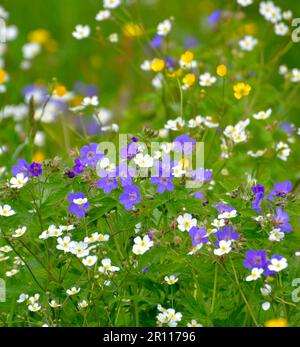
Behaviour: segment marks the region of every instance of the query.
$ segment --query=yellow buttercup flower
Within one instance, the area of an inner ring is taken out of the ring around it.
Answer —
[[[257,27],[255,23],[249,23],[244,26],[244,32],[245,34],[255,36],[253,35],[257,34]]]
[[[234,95],[236,99],[240,99],[246,96],[248,96],[251,90],[251,86],[242,82],[238,82],[240,83],[235,84],[233,88],[234,92]]]
[[[194,54],[190,51],[186,51],[185,53],[181,55],[180,60],[184,63],[188,64],[189,63],[193,60],[194,56]]]
[[[50,38],[50,34],[47,30],[43,29],[38,29],[33,31],[28,34],[28,40],[31,42],[37,43],[42,45],[48,42]]]
[[[282,318],[277,318],[279,319],[272,319],[265,322],[265,327],[288,327],[288,321],[286,319]]]
[[[42,162],[45,158],[45,156],[44,152],[40,151],[36,151],[38,152],[35,152],[32,158],[32,160],[33,162],[42,163]]]
[[[189,87],[193,85],[194,84],[196,80],[196,76],[192,73],[188,73],[182,80],[182,81],[185,85]]]
[[[216,69],[216,72],[218,76],[222,77],[226,76],[227,72],[227,69],[226,65],[222,64],[220,65],[218,65]]]
[[[62,96],[66,95],[67,91],[66,87],[63,85],[57,85],[56,87],[55,85],[54,91],[55,95],[60,97],[64,97]]]
[[[142,26],[139,24],[132,23],[128,23],[124,25],[122,29],[123,33],[126,37],[135,38],[133,37],[138,37],[142,35],[144,30]]]
[[[182,72],[183,72],[181,68],[180,68],[176,70],[168,73],[168,77],[173,78],[178,78],[182,76]]]
[[[152,61],[150,66],[153,71],[155,72],[159,72],[163,70],[165,66],[165,63],[163,59],[156,58],[155,57]]]
[[[3,84],[6,80],[7,76],[7,72],[5,70],[1,69],[0,70],[0,84]]]

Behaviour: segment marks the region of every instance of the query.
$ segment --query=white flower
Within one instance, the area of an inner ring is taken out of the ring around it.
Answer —
[[[261,111],[256,114],[253,114],[253,117],[258,120],[264,120],[270,117],[271,113],[272,113],[272,109],[268,109],[267,111]]]
[[[276,229],[276,228],[272,230],[269,236],[269,240],[272,241],[280,242],[285,236],[285,233],[280,231],[280,229]]]
[[[12,269],[11,271],[7,271],[6,274],[7,277],[11,277],[15,275],[19,272],[19,269]]]
[[[70,246],[71,238],[69,236],[65,236],[67,237],[61,238],[59,237],[57,240],[58,243],[56,247],[59,250],[63,250],[65,253],[70,252]]]
[[[112,9],[116,8],[121,4],[121,0],[103,0],[103,7],[106,8]]]
[[[239,41],[239,45],[242,50],[248,51],[252,51],[257,43],[258,43],[257,39],[256,39],[249,35],[246,35],[243,39]]]
[[[293,14],[291,10],[289,10],[282,13],[282,15],[283,19],[288,20],[292,19],[293,18]]]
[[[285,143],[281,142],[279,142],[276,146],[277,157],[284,161],[286,161],[288,157],[289,156],[291,151],[289,146]]]
[[[51,300],[49,303],[49,305],[53,308],[57,308],[62,306],[62,304],[57,303],[56,300]]]
[[[262,305],[262,309],[265,311],[269,310],[271,306],[270,302],[264,302]]]
[[[21,303],[25,301],[29,298],[29,295],[24,293],[20,294],[20,295],[17,301],[19,303]]]
[[[223,212],[222,214],[218,215],[218,219],[226,219],[235,218],[237,215],[237,211],[235,210],[233,210],[229,212]]]
[[[89,237],[85,237],[84,242],[90,244],[88,243],[101,242],[107,242],[109,239],[109,235],[107,234],[100,234],[96,232]]]
[[[142,238],[139,236],[138,236],[134,239],[134,243],[133,248],[132,250],[134,254],[139,255],[143,254],[149,250],[154,244],[152,240],[150,239],[148,235],[146,235]]]
[[[250,5],[253,4],[253,0],[237,0],[237,3],[242,6],[245,7]]]
[[[94,96],[90,97],[85,97],[82,102],[82,105],[86,107],[89,106],[98,106],[99,104],[99,100],[97,96]]]
[[[24,173],[19,173],[15,176],[17,177],[12,177],[10,180],[10,186],[11,188],[15,188],[19,189],[23,187],[28,181],[28,177],[26,177],[25,178]]]
[[[40,294],[36,293],[35,295],[30,297],[28,300],[29,303],[32,304],[38,302],[39,298],[40,298]]]
[[[71,253],[76,255],[78,258],[82,258],[88,256],[89,254],[88,244],[84,242],[80,242],[72,241],[70,244],[70,251]]]
[[[213,85],[216,81],[217,80],[215,76],[211,76],[211,74],[207,72],[208,73],[205,73],[199,76],[199,83],[202,87],[203,86],[209,87]]]
[[[187,213],[186,213],[182,216],[183,215],[178,216],[177,221],[178,225],[178,229],[183,232],[186,231],[188,231],[193,227],[197,225],[197,220],[194,218],[193,218],[191,214]]]
[[[29,60],[34,58],[39,54],[41,50],[41,46],[37,43],[26,43],[22,48],[23,55],[25,59],[29,59]]]
[[[296,83],[300,82],[300,69],[295,68],[291,70],[291,81],[295,83]]]
[[[225,255],[223,254],[228,254],[231,250],[231,241],[228,241],[223,240],[219,241],[219,248],[214,250],[214,254],[220,256]]]
[[[14,215],[16,212],[13,210],[12,209],[10,205],[4,204],[6,205],[2,206],[0,204],[0,216],[3,216],[8,217]]]
[[[162,73],[158,73],[152,80],[152,86],[156,89],[161,89],[163,85],[163,83],[164,77]]]
[[[151,69],[151,61],[149,60],[145,60],[140,66],[140,68],[144,71],[150,71]]]
[[[169,129],[175,131],[181,130],[184,126],[185,125],[185,121],[181,118],[183,117],[179,117],[173,120],[168,120],[165,126],[166,129]]]
[[[288,266],[287,259],[283,257],[279,260],[275,258],[271,259],[271,263],[268,267],[269,270],[272,271],[278,272],[284,269]]]
[[[203,327],[203,325],[199,323],[195,320],[193,320],[195,319],[191,320],[191,322],[187,323],[187,327]]]
[[[102,265],[98,269],[99,272],[105,274],[109,274],[111,272],[116,272],[120,270],[120,268],[112,265],[111,262],[112,261],[108,258],[106,258],[101,261]]]
[[[162,22],[158,24],[157,29],[157,34],[161,36],[166,36],[170,31],[172,27],[172,24],[170,20],[167,19]]]
[[[264,271],[263,269],[259,268],[253,268],[251,271],[251,275],[250,275],[246,277],[246,281],[252,281],[256,280],[261,277],[261,276]]]
[[[184,170],[183,169],[181,164],[177,164],[179,165],[173,166],[172,171],[172,175],[177,178],[182,177],[184,174],[185,176],[186,171]]]
[[[117,33],[113,33],[108,36],[108,40],[112,43],[114,43],[118,42],[119,38]]]
[[[67,294],[71,296],[74,295],[78,294],[80,292],[80,288],[72,287],[71,289],[67,289],[66,292]]]
[[[86,300],[82,300],[82,301],[78,303],[78,307],[79,309],[86,308],[88,306],[88,302]]]
[[[57,228],[55,225],[50,225],[46,231],[44,232],[46,232],[48,237],[58,237],[62,235],[62,231],[60,227]]]
[[[97,259],[97,256],[89,256],[85,258],[82,261],[82,262],[85,266],[89,266],[90,267],[94,265],[97,261],[98,257]]]
[[[165,276],[164,278],[165,282],[169,285],[171,285],[175,284],[178,280],[178,279],[175,275],[171,275],[169,276]]]
[[[284,36],[288,34],[289,30],[288,26],[285,23],[281,22],[276,24],[275,23],[274,30],[275,28],[275,33],[280,36]]]
[[[272,290],[272,288],[269,284],[265,284],[265,286],[261,288],[260,289],[261,293],[263,296],[267,296],[271,294]]]
[[[26,232],[27,228],[26,226],[22,226],[15,230],[14,234],[11,236],[17,238],[21,236]]]
[[[102,10],[97,13],[99,14],[97,14],[95,19],[97,20],[95,21],[102,21],[108,19],[111,15],[111,14],[109,10]]]
[[[182,314],[179,312],[176,313],[176,312],[173,308],[165,309],[160,306],[162,305],[159,305],[158,308],[160,312],[157,316],[156,318],[158,323],[160,326],[164,324],[166,324],[171,327],[176,327],[179,321],[181,321],[182,317]]]
[[[288,71],[288,67],[285,65],[280,65],[278,71],[280,75],[285,75]]]
[[[76,25],[75,30],[72,34],[74,38],[78,39],[79,40],[86,38],[90,35],[90,27],[87,25],[82,25],[78,24],[80,25]]]
[[[33,303],[32,305],[31,303],[28,307],[28,309],[32,312],[36,312],[40,310],[41,308],[41,306],[37,303]]]
[[[255,152],[254,152],[251,150],[248,151],[247,154],[252,157],[255,158],[261,157],[266,153],[266,149],[262,150],[258,150]]]
[[[216,227],[217,228],[223,227],[225,224],[225,223],[224,219],[216,219],[210,224]]]
[[[259,12],[263,15],[266,20],[272,22],[272,23],[276,23],[277,21],[281,20],[282,16],[281,14],[281,10],[278,6],[277,8],[272,1],[268,1],[264,2],[261,2]]]
[[[149,168],[153,166],[154,162],[153,158],[149,155],[148,154],[144,155],[141,153],[139,153],[135,156],[134,161],[139,167],[144,168]]]

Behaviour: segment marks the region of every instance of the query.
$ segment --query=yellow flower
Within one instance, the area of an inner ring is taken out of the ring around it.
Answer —
[[[179,164],[183,170],[188,169],[189,167],[189,160],[187,159],[180,159],[179,162]]]
[[[246,96],[248,96],[251,90],[251,86],[242,82],[238,82],[240,83],[235,84],[233,88],[234,92],[234,95],[236,99],[240,99]]]
[[[28,34],[28,40],[31,42],[37,43],[42,45],[46,43],[47,43],[50,38],[50,34],[47,30],[43,29],[38,29],[33,31]]]
[[[61,97],[63,97],[67,92],[67,90],[65,86],[63,85],[59,85],[59,84],[55,86],[54,91],[55,95]]]
[[[172,78],[178,78],[182,76],[182,72],[183,72],[181,68],[178,69],[169,73],[168,74],[169,77]]]
[[[122,29],[123,33],[126,37],[128,37],[132,38],[141,36],[143,33],[143,28],[141,25],[133,23],[128,23],[124,25]]]
[[[7,72],[5,70],[1,69],[0,70],[0,84],[3,84],[6,80],[7,76]]]
[[[222,64],[220,65],[218,65],[216,69],[216,72],[218,76],[222,77],[226,76],[227,72],[227,69],[226,65]]]
[[[250,24],[246,24],[244,27],[244,33],[248,35],[252,35],[252,36],[256,34],[257,32],[257,27],[255,23],[248,23]]]
[[[288,323],[286,319],[282,318],[277,318],[279,319],[272,319],[265,322],[265,327],[287,327],[288,325]]]
[[[193,85],[195,83],[196,77],[193,73],[188,73],[182,80],[183,83],[189,87]]]
[[[33,155],[32,160],[33,162],[42,163],[42,162],[45,158],[44,152],[40,151],[38,151]]]
[[[165,63],[163,59],[155,58],[154,58],[151,63],[151,69],[155,72],[159,72],[163,70],[165,66]]]
[[[193,60],[194,56],[194,54],[190,51],[186,51],[185,53],[181,55],[180,60],[185,63],[187,64],[191,62]]]

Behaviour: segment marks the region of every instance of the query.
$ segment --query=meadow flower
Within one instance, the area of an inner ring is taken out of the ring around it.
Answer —
[[[49,303],[49,306],[53,308],[57,308],[62,307],[62,304],[60,304],[53,299],[53,301],[52,299]]]
[[[234,209],[230,211],[225,211],[222,213],[218,215],[218,219],[228,219],[235,218],[237,215],[237,211]]]
[[[120,194],[119,199],[120,203],[123,204],[126,210],[131,210],[134,206],[136,204],[140,202],[141,198],[141,197],[138,186],[137,186],[131,185],[133,186],[125,186],[124,189],[124,193],[122,194]]]
[[[277,207],[276,209],[276,213],[274,216],[273,222],[276,228],[280,229],[281,232],[290,232],[292,231],[292,227],[289,223],[290,217],[289,219],[289,215],[285,212],[284,213],[281,207]]]
[[[12,237],[17,238],[23,235],[24,235],[25,231],[26,233],[27,228],[26,226],[22,226],[15,230],[14,235],[13,233]]]
[[[300,69],[295,68],[291,70],[291,82],[296,83],[300,82]]]
[[[94,168],[99,160],[103,158],[104,156],[104,154],[100,152],[98,152],[98,144],[96,143],[91,143],[91,144],[87,146],[87,145],[81,148],[80,153],[81,158],[80,159],[80,164],[85,165],[91,168]]]
[[[78,303],[78,307],[79,309],[83,309],[87,307],[88,307],[89,304],[88,303],[86,300],[83,300]]]
[[[192,320],[191,321],[187,323],[187,327],[203,327],[203,325],[199,323],[195,320],[194,319]]]
[[[262,213],[261,206],[261,204],[264,198],[264,194],[265,190],[264,186],[258,184],[252,187],[251,188],[251,189],[255,197],[255,200],[252,201],[252,208],[260,214]]]
[[[79,288],[73,287],[71,288],[66,290],[66,293],[70,296],[75,295],[79,293],[81,289]]]
[[[199,76],[199,82],[200,86],[207,87],[209,87],[213,85],[216,81],[217,80],[215,76],[211,76],[211,74],[207,72]]]
[[[1,206],[0,204],[0,216],[3,216],[8,217],[14,215],[16,212],[13,210],[12,209],[10,205],[4,204],[6,205]]]
[[[144,168],[149,168],[153,166],[154,162],[153,158],[148,154],[144,155],[141,153],[139,153],[135,156],[134,161],[139,167]]]
[[[119,41],[119,37],[117,33],[111,33],[108,37],[108,41],[112,43],[115,43]]]
[[[70,252],[75,255],[79,258],[87,257],[89,255],[89,251],[88,244],[84,242],[81,242],[71,241],[69,245]]]
[[[266,149],[262,150],[258,150],[255,152],[251,150],[247,151],[247,154],[252,157],[254,158],[258,158],[263,156],[266,152]]]
[[[48,237],[58,237],[62,235],[62,231],[60,227],[56,227],[55,225],[50,225],[47,230],[47,233]]]
[[[253,117],[258,120],[264,120],[270,117],[271,113],[272,113],[272,109],[269,108],[267,111],[261,111],[256,114],[253,114]]]
[[[289,31],[289,29],[287,25],[285,23],[281,22],[276,24],[275,24],[274,28],[276,35],[283,36],[287,35]]]
[[[225,226],[225,220],[223,219],[215,219],[211,224],[211,225],[216,227],[217,228],[221,228],[221,227]]]
[[[267,264],[267,260],[266,253],[264,250],[257,250],[259,251],[252,250],[248,250],[246,254],[246,257],[243,264],[244,264],[245,267],[249,269],[258,268],[265,268]]]
[[[120,7],[121,1],[122,0],[103,0],[103,7],[106,8],[113,9],[118,7],[119,5]]]
[[[18,300],[17,301],[18,303],[22,303],[26,301],[29,297],[29,295],[24,293],[21,293],[19,296]]]
[[[193,218],[191,214],[187,213],[186,213],[182,216],[183,215],[178,216],[177,221],[178,225],[178,229],[183,232],[186,231],[190,231],[191,228],[196,226],[197,224],[197,220],[194,218]]]
[[[221,64],[217,66],[216,71],[217,75],[221,77],[225,77],[227,73],[227,69],[226,65],[222,64]]]
[[[276,228],[275,228],[270,232],[269,236],[269,240],[272,241],[280,242],[285,236],[285,233],[280,231],[280,229]]]
[[[160,326],[164,324],[166,324],[171,327],[176,327],[178,323],[179,322],[180,322],[182,318],[182,314],[180,312],[176,312],[173,308],[169,308],[158,314],[156,318],[159,325]]]
[[[81,24],[77,25],[76,24],[75,31],[72,32],[72,36],[78,40],[80,40],[89,37],[91,31],[89,26],[87,25],[79,25]]]
[[[194,247],[201,245],[201,246],[209,241],[207,237],[208,236],[205,227],[198,228],[195,226],[193,226],[189,231],[189,235],[190,235],[192,239],[192,243]]]
[[[173,285],[174,284],[178,281],[178,277],[174,276],[176,275],[171,275],[169,276],[165,276],[164,278],[165,282],[169,285]]]
[[[255,268],[257,267],[253,268],[252,267],[251,273],[250,275],[246,277],[246,281],[254,281],[260,278],[264,271],[264,269],[260,268]]]
[[[32,312],[36,312],[40,310],[41,309],[41,305],[40,307],[39,303],[33,303],[28,306],[28,310]]]
[[[242,6],[245,7],[249,6],[249,5],[253,4],[253,0],[237,0],[237,3]]]
[[[139,236],[138,236],[134,239],[134,243],[133,248],[132,250],[134,254],[139,255],[143,254],[149,250],[154,244],[153,242],[148,235],[146,235],[142,238]]]
[[[268,268],[271,272],[272,271],[278,272],[288,267],[287,259],[281,256],[275,255],[274,254],[270,260],[270,265],[269,263]]]
[[[173,191],[174,189],[174,185],[172,181],[172,177],[165,177],[165,170],[163,170],[162,165],[162,163],[159,163],[158,166],[158,177],[151,177],[150,179],[150,183],[157,186],[156,191],[158,192],[156,193],[163,194],[166,190],[169,191]]]
[[[247,51],[252,51],[257,43],[258,43],[257,39],[256,39],[249,35],[246,35],[243,39],[239,41],[239,45],[242,50]]]
[[[157,29],[157,34],[161,36],[165,36],[171,31],[172,25],[171,21],[167,19],[162,22],[158,24]]]
[[[219,248],[220,241],[235,241],[239,238],[239,234],[236,232],[235,231],[232,225],[228,224],[229,225],[226,225],[215,232],[215,237],[216,237],[218,241],[215,242],[216,246],[218,246]]]
[[[12,177],[10,180],[10,186],[11,188],[15,188],[19,189],[23,187],[28,181],[28,177],[24,177],[24,175],[23,173],[19,173],[15,176],[17,177]]]
[[[214,254],[220,256],[225,255],[223,254],[228,254],[231,250],[231,241],[229,241],[221,240],[219,243],[219,247],[218,249],[214,249]]]
[[[182,117],[179,117],[173,120],[168,120],[165,126],[166,129],[169,129],[175,131],[181,130],[184,127],[185,123],[185,122]]]
[[[279,142],[276,146],[277,157],[284,161],[286,161],[289,156],[291,152],[291,150],[287,143]]]
[[[183,152],[186,154],[191,154],[193,151],[195,147],[196,141],[187,134],[185,134],[175,138],[173,142],[174,144],[174,148],[173,146],[174,151]]]
[[[88,256],[82,260],[82,263],[86,266],[90,267],[94,265],[95,265],[95,264],[97,261],[98,257],[96,256]]]
[[[56,247],[59,250],[63,250],[65,253],[70,252],[70,246],[71,238],[69,236],[65,236],[64,238],[59,237],[57,240],[57,244],[58,243]]]
[[[36,57],[41,51],[41,45],[37,43],[25,43],[22,48],[23,56],[25,59],[29,59],[30,60]]]
[[[196,78],[195,74],[191,73],[186,74],[182,80],[182,81],[184,85],[182,86],[186,89],[190,87],[195,83],[196,79]]]
[[[235,98],[239,100],[240,99],[244,97],[248,96],[251,90],[251,86],[242,82],[239,82],[233,86],[234,94]]]
[[[110,11],[108,10],[102,10],[98,12],[95,19],[97,20],[95,21],[102,21],[108,19],[111,15]]]
[[[265,322],[265,327],[288,327],[288,321],[286,319],[282,318],[277,318],[279,319],[272,319]]]
[[[103,178],[97,181],[97,187],[103,190],[104,194],[109,194],[110,192],[118,187],[118,182],[116,178],[108,176]]]
[[[108,258],[106,258],[101,261],[102,265],[103,266],[98,267],[98,271],[101,273],[106,274],[106,275],[111,273],[120,271],[120,268],[112,265],[111,262],[112,261]]]
[[[271,294],[272,290],[272,287],[268,284],[267,283],[263,286],[265,287],[260,288],[261,293],[263,296],[267,296]]]
[[[270,195],[267,198],[271,200],[274,200],[274,197],[285,197],[286,195],[292,191],[293,187],[292,188],[292,183],[288,180],[283,182],[282,183],[278,182],[274,184],[274,189],[269,192]]]
[[[20,173],[23,173],[24,175],[24,177],[29,177],[29,175],[30,165],[24,160],[26,159],[21,158],[17,160],[17,165],[13,166],[12,169],[12,174],[15,176]]]
[[[8,271],[4,274],[8,277],[12,277],[16,275],[19,271],[20,270],[15,268],[10,271]]]
[[[159,72],[163,70],[165,67],[165,61],[163,59],[155,58],[151,61],[150,66],[151,70],[155,72]]]

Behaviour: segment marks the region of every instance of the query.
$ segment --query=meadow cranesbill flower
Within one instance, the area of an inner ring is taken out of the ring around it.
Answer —
[[[89,203],[88,200],[84,194],[85,193],[79,192],[75,193],[71,193],[68,195],[68,199],[70,202],[71,203],[68,208],[69,212],[77,215],[77,217],[82,218],[86,215],[85,214],[89,207]]]
[[[274,184],[274,189],[269,192],[270,195],[267,198],[271,200],[274,200],[274,197],[280,197],[278,198],[284,197],[289,193],[292,191],[292,183],[288,180],[282,183],[278,182]]]
[[[235,241],[239,238],[239,234],[236,232],[234,230],[233,226],[228,224],[228,225],[225,226],[221,228],[215,233],[215,237],[219,240],[215,242],[215,243],[218,247],[221,240],[230,241]]]
[[[222,11],[218,10],[217,10],[213,12],[207,17],[207,20],[209,24],[214,24],[219,22],[221,18],[222,14]]]
[[[191,214],[187,213],[186,213],[182,216],[183,215],[178,216],[177,221],[178,225],[178,229],[183,232],[186,231],[190,231],[191,228],[196,226],[197,225],[197,221],[195,217],[194,219]]]
[[[261,206],[262,202],[264,198],[264,194],[265,190],[264,186],[258,184],[252,187],[251,188],[251,189],[255,197],[255,198],[252,203],[252,208],[260,214],[262,213]]]
[[[118,187],[118,182],[116,178],[114,177],[106,176],[108,177],[101,178],[97,183],[97,187],[103,190],[104,194],[109,194],[110,192]]]
[[[276,228],[280,229],[281,232],[290,232],[292,231],[292,227],[289,223],[290,217],[289,219],[289,215],[285,212],[283,211],[281,207],[277,207],[276,209],[276,213],[274,216],[273,222],[275,227]]]
[[[191,154],[195,148],[196,140],[192,139],[188,134],[184,134],[175,138],[173,142],[174,144],[174,151],[183,152],[186,154]]]
[[[39,163],[33,162],[29,167],[29,171],[31,175],[32,176],[36,177],[42,175],[42,165]]]
[[[248,250],[246,254],[246,257],[244,261],[244,266],[249,269],[258,268],[265,268],[267,265],[267,259],[266,252],[263,250],[257,250],[259,251],[252,250]]]
[[[91,168],[95,168],[96,165],[98,161],[104,157],[104,154],[100,152],[98,152],[98,144],[96,143],[91,143],[90,145],[82,147],[80,151],[81,159],[80,157],[80,162],[84,165],[86,165]]]
[[[207,243],[208,241],[206,229],[205,227],[198,228],[195,226],[189,230],[189,235],[190,235],[192,239],[192,243],[195,248],[197,245],[201,245]]]
[[[30,165],[25,161],[26,160],[21,158],[17,160],[17,165],[13,166],[12,169],[12,174],[15,176],[20,173],[23,173],[25,178],[29,176]]]
[[[8,217],[14,215],[16,212],[12,209],[10,205],[4,204],[6,205],[1,206],[0,204],[0,216],[3,216]]]
[[[120,194],[119,199],[120,203],[123,204],[126,210],[131,210],[134,206],[136,204],[140,202],[141,198],[141,197],[138,186],[133,186],[135,185],[130,186],[126,185],[128,186],[124,186],[124,193]]]
[[[176,275],[171,275],[169,276],[165,276],[164,278],[165,282],[169,285],[173,285],[174,284],[178,281],[178,277],[174,276]]]
[[[157,34],[157,36],[156,34],[152,40],[151,39],[150,45],[151,47],[156,48],[160,48],[162,46],[163,42],[163,36]]]
[[[172,181],[173,178],[168,175],[167,174],[166,170],[163,169],[163,165],[160,161],[158,164],[158,172],[157,176],[159,177],[151,177],[150,179],[150,183],[157,186],[157,193],[162,194],[167,190],[168,191],[173,191],[174,189],[174,185]]]
[[[79,158],[76,158],[74,161],[73,172],[74,170],[75,174],[79,174],[83,172],[85,170],[85,166],[84,165]]]

